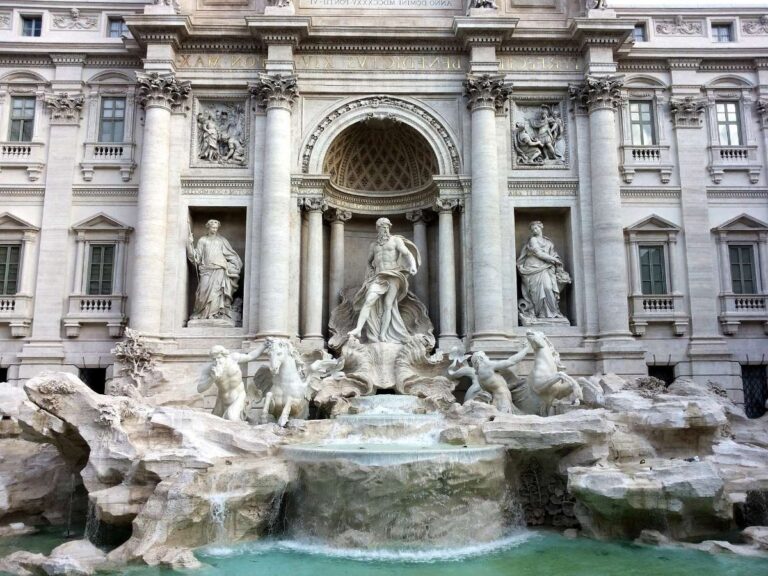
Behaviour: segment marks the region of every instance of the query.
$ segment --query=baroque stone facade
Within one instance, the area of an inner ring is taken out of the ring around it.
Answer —
[[[410,286],[427,308],[440,348],[463,344],[501,359],[518,349],[526,330],[518,309],[525,287],[516,262],[537,221],[568,277],[556,302],[563,320],[542,326],[574,376],[611,371],[627,376],[664,373],[720,382],[735,401],[744,402],[742,375],[765,374],[768,321],[768,91],[768,35],[764,10],[746,7],[716,12],[696,8],[634,7],[630,1],[586,2],[395,2],[360,8],[333,1],[192,0],[82,3],[57,11],[24,0],[0,5],[0,368],[5,379],[19,383],[46,369],[113,371],[115,342],[128,326],[141,334],[159,361],[142,387],[152,396],[173,373],[206,364],[213,343],[248,354],[269,337],[297,338],[302,350],[327,348],[331,310],[365,281],[365,253],[381,216],[417,247],[423,261]],[[186,257],[187,238],[201,238],[210,220],[218,221],[242,265],[226,299],[226,322],[192,322],[201,270]]]

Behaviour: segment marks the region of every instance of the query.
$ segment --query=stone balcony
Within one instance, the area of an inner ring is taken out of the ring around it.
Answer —
[[[751,183],[754,184],[758,182],[761,169],[760,162],[757,157],[757,145],[746,145],[744,146],[710,146],[710,164],[709,169],[711,177],[714,183],[720,184],[726,171],[740,171],[747,172]]]
[[[29,180],[34,182],[38,180],[41,174],[45,164],[44,150],[45,144],[41,142],[0,142],[0,169],[13,168],[21,168],[25,169]]]
[[[0,295],[0,324],[9,324],[12,337],[24,337],[29,336],[31,323],[33,314],[32,305],[33,301],[32,296],[16,294],[18,295]]]
[[[768,333],[768,295],[754,294],[720,294],[721,311],[719,318],[723,331],[727,335],[732,335],[736,334],[741,323],[746,322],[761,322],[766,333]]]
[[[75,338],[79,336],[82,324],[103,324],[107,326],[110,336],[114,338],[121,337],[127,320],[125,315],[126,309],[127,297],[123,295],[70,295],[67,313],[63,320],[65,333],[68,338]]]
[[[635,336],[644,336],[648,323],[663,323],[672,324],[676,336],[682,336],[687,333],[690,318],[684,308],[684,298],[682,294],[655,294],[653,295],[633,295],[629,297],[630,311],[630,326]]]
[[[135,144],[130,142],[118,143],[104,143],[93,142],[84,144],[84,159],[80,166],[84,181],[92,181],[96,169],[107,168],[118,169],[124,182],[129,182],[136,166],[134,159]]]
[[[624,182],[628,184],[634,180],[635,172],[642,171],[658,172],[662,184],[667,184],[670,180],[673,166],[669,159],[670,151],[670,147],[666,145],[634,146],[626,145],[622,147],[622,157],[621,172]]]

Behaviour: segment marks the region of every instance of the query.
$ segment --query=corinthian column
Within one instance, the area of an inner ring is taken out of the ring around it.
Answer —
[[[424,211],[420,210],[406,212],[406,218],[413,223],[413,240],[420,253],[421,261],[421,265],[414,279],[414,291],[419,300],[429,309],[429,285],[428,262],[428,249],[426,225],[428,216]]]
[[[303,280],[306,284],[306,291],[303,332],[302,336],[304,340],[322,347],[323,342],[322,327],[323,293],[323,212],[327,207],[324,201],[320,198],[304,198],[302,204],[308,216],[308,226],[306,276]]]
[[[344,234],[345,222],[351,219],[351,212],[337,209],[327,214],[327,218],[330,222],[331,230],[330,236],[329,281],[329,288],[328,295],[329,301],[328,314],[330,315],[340,301],[340,292],[344,289],[345,267],[345,255]]]
[[[511,87],[505,84],[502,76],[481,75],[469,74],[463,84],[471,113],[471,156],[472,186],[470,211],[473,309],[474,329],[472,335],[473,339],[496,339],[504,337],[502,254],[502,241],[500,221],[500,204],[498,178],[498,165],[496,145],[496,123],[495,110],[509,98]]]
[[[291,209],[290,172],[291,115],[293,105],[298,96],[296,75],[260,74],[259,81],[250,87],[252,93],[266,109],[266,120],[261,213],[261,241],[258,247],[261,253],[260,276],[259,320],[258,335],[262,337],[271,336],[289,336],[289,312],[287,299],[290,279],[290,229],[288,225]]]
[[[453,211],[461,204],[459,199],[442,199],[438,198],[435,203],[435,210],[439,212],[438,221],[439,230],[438,245],[439,295],[439,344],[442,349],[448,349],[457,344],[458,340],[456,325],[456,280],[453,225]]]
[[[159,334],[161,321],[164,266],[169,177],[170,135],[171,110],[179,105],[190,93],[190,82],[178,82],[173,74],[152,73],[137,73],[138,89],[138,102],[145,110],[139,185],[132,280],[132,289],[130,295],[130,323],[133,328],[145,333]]]
[[[609,76],[602,77],[588,76],[582,84],[569,87],[571,98],[588,109],[589,117],[591,194],[593,223],[592,231],[598,289],[598,330],[600,339],[605,340],[630,338],[628,323],[627,279],[623,230],[620,216],[621,210],[620,185],[618,166],[617,144],[615,136],[615,108],[620,104],[622,84],[620,78]]]

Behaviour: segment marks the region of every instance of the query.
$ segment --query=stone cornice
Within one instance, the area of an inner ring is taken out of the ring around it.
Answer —
[[[142,46],[149,44],[169,44],[178,49],[182,42],[191,32],[191,23],[188,16],[173,14],[146,14],[142,15],[126,15],[124,19],[136,41]]]
[[[109,68],[139,68],[143,66],[140,58],[129,56],[125,56],[93,55],[86,58],[85,66]]]
[[[170,110],[180,105],[187,97],[191,90],[190,82],[178,82],[174,74],[159,74],[155,72],[149,73],[136,73],[138,86],[137,93],[137,99],[139,103],[143,108],[155,107],[162,107]]]
[[[464,95],[467,99],[467,107],[472,111],[485,108],[489,108],[495,111],[503,109],[512,92],[512,85],[506,82],[504,75],[476,74],[468,74],[463,84],[464,88]]]
[[[302,39],[307,37],[311,31],[311,18],[304,16],[274,16],[259,15],[245,17],[246,25],[253,36],[265,44],[285,44],[296,46]]]
[[[49,56],[52,62],[57,65],[82,65],[85,63],[87,56],[83,53],[51,53]]]
[[[576,42],[582,50],[592,45],[610,46],[615,52],[628,41],[634,28],[634,22],[609,18],[600,19],[579,17],[573,19],[569,29],[572,40]]]
[[[297,82],[297,76],[293,74],[285,75],[278,73],[274,74],[260,73],[258,82],[249,85],[249,90],[257,100],[262,107],[268,108],[278,107],[287,109],[290,111],[299,94]]]
[[[81,114],[84,103],[84,96],[81,94],[70,94],[66,92],[63,92],[51,95],[46,95],[44,98],[45,105],[51,114],[51,124],[78,124],[81,118]]]
[[[622,102],[625,96],[622,94],[623,82],[623,77],[619,76],[598,76],[588,75],[581,84],[572,84],[569,88],[569,96],[576,104],[581,105],[587,108],[589,112],[604,109],[612,109],[618,107]]]
[[[677,69],[680,70],[696,70],[700,67],[701,63],[701,58],[669,58],[667,61],[668,68],[671,70]]]
[[[518,24],[520,18],[510,17],[476,18],[472,17],[454,17],[452,27],[454,35],[463,41],[465,45],[490,45],[499,46],[504,41],[509,40]]]

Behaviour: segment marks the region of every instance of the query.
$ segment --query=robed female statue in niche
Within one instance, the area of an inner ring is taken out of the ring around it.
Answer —
[[[237,289],[243,262],[226,239],[218,234],[220,224],[219,220],[211,219],[206,223],[207,235],[200,237],[195,248],[193,234],[190,232],[187,247],[187,256],[197,269],[198,279],[194,307],[190,320],[222,320],[234,326],[233,309],[233,295]]]
[[[530,225],[531,234],[521,251],[516,265],[520,274],[522,298],[518,305],[521,324],[525,326],[547,324],[570,324],[560,310],[560,298],[563,287],[571,282],[570,276],[564,269],[562,260],[555,250],[552,241],[543,235],[543,223],[535,220]]]

